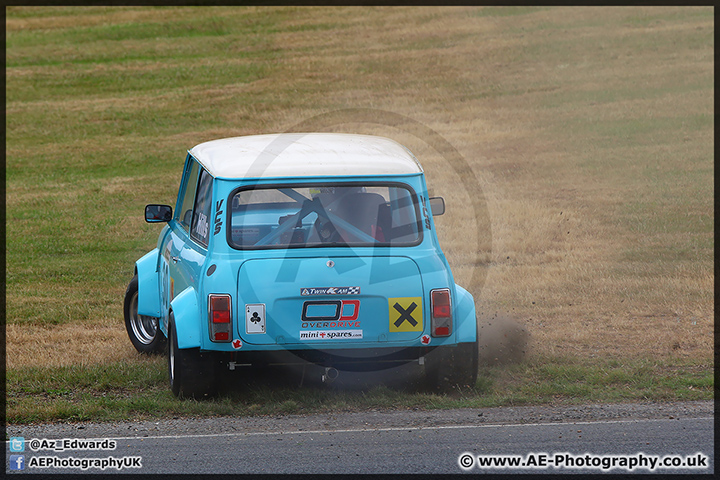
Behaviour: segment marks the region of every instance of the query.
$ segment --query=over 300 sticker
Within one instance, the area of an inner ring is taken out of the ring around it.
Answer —
[[[354,321],[358,319],[360,307],[360,300],[320,300],[314,301],[308,300],[303,303],[302,313],[301,317],[303,322],[347,321]]]

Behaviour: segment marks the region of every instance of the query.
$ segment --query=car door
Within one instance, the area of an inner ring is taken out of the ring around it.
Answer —
[[[196,193],[193,204],[192,215],[189,231],[189,241],[184,241],[180,256],[180,260],[177,265],[179,275],[183,280],[183,288],[191,286],[199,290],[198,280],[201,275],[205,261],[207,257],[210,235],[210,224],[212,201],[212,190],[213,178],[204,168],[200,167],[197,184]]]
[[[200,168],[199,164],[192,157],[188,155],[179,191],[178,200],[173,218],[169,225],[169,232],[162,241],[159,270],[162,315],[166,332],[170,303],[176,295],[183,291],[188,286],[188,279],[181,264],[184,245],[190,241],[190,231]]]

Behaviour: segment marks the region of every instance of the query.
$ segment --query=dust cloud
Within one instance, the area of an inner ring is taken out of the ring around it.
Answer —
[[[503,313],[496,313],[489,316],[478,316],[478,334],[479,362],[480,366],[496,366],[522,362],[528,354],[530,335],[526,328],[508,315]]]

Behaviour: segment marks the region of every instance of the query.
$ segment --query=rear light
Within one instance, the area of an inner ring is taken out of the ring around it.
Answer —
[[[230,295],[219,295],[211,294],[209,297],[209,325],[210,339],[215,342],[229,342],[232,340],[231,336],[232,328],[231,301]]]
[[[450,332],[450,331],[449,327],[445,326],[443,327],[436,327],[434,332],[434,336],[449,336]]]
[[[450,297],[449,289],[443,289],[441,290],[436,290],[432,291],[432,296],[431,301],[433,317],[440,318],[447,318],[452,316],[451,312]]]
[[[452,306],[450,293],[450,289],[437,289],[431,291],[431,311],[432,315],[431,322],[431,332],[432,336],[437,337],[449,336],[452,332]]]

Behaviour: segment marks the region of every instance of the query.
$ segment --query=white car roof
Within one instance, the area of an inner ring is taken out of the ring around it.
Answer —
[[[243,178],[347,176],[396,175],[423,173],[422,167],[413,154],[403,146],[393,140],[382,137],[352,134],[322,133],[286,133],[237,137],[208,141],[194,147],[189,151],[213,177],[230,179]]]

